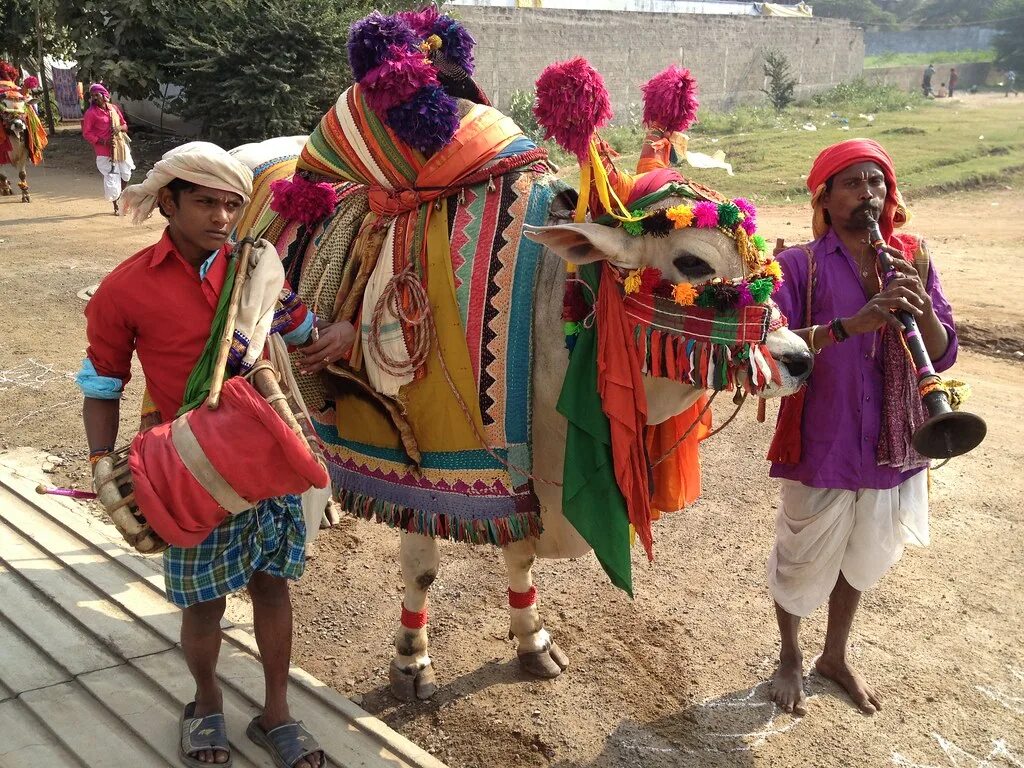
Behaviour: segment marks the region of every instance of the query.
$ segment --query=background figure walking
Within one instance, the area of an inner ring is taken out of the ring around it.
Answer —
[[[922,93],[924,97],[933,96],[931,81],[936,70],[933,64],[929,64],[924,71],[922,82]]]
[[[1007,70],[1004,75],[1004,85],[1005,91],[1004,95],[1008,97],[1011,91],[1016,96],[1018,92],[1015,85],[1016,75],[1014,70]]]
[[[109,92],[103,84],[95,83],[90,88],[90,105],[83,118],[82,127],[83,138],[92,145],[96,154],[97,169],[103,178],[104,198],[113,203],[114,215],[119,214],[118,198],[130,179],[135,166],[131,153],[127,122],[120,108],[111,102]]]

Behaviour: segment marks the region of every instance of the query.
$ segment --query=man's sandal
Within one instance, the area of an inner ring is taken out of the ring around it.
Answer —
[[[328,764],[327,756],[314,737],[304,726],[301,721],[286,723],[266,732],[260,724],[260,716],[256,716],[249,724],[246,732],[249,739],[269,752],[278,768],[293,768],[301,759],[320,752],[320,768],[327,768]]]
[[[179,756],[183,764],[191,768],[208,768],[213,765],[219,768],[230,768],[233,762],[226,730],[226,725],[223,713],[215,713],[200,717],[194,716],[195,702],[191,702],[184,707],[180,724]],[[206,762],[198,759],[194,754],[203,750],[220,751],[227,755],[226,762]]]

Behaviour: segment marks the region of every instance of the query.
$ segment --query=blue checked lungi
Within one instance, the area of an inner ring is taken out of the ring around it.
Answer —
[[[298,580],[304,571],[306,533],[300,495],[288,495],[259,502],[254,508],[229,517],[196,547],[185,548],[170,546],[163,554],[164,576],[167,598],[181,608],[221,597],[246,587],[253,574],[258,571],[292,580]]]

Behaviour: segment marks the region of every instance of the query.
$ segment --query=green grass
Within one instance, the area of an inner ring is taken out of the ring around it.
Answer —
[[[777,116],[770,112],[751,121],[747,130],[720,136],[691,132],[689,149],[710,154],[722,149],[736,174],[730,177],[723,172],[682,167],[683,174],[733,197],[744,196],[758,203],[803,203],[809,198],[804,179],[816,154],[825,146],[852,137],[874,138],[884,145],[896,161],[902,191],[910,199],[961,189],[1005,182],[1024,173],[1024,99],[963,108],[954,103],[923,102],[906,110],[875,113],[873,122],[852,113],[823,107],[793,108]],[[620,134],[621,167],[632,170],[638,157],[639,139],[627,143],[627,133]],[[566,179],[575,184],[578,180],[578,169],[561,157]],[[818,130],[806,131],[801,126],[811,121]]]
[[[924,67],[931,63],[946,63],[950,64],[980,62],[990,62],[995,60],[995,52],[989,48],[981,50],[971,50],[913,53],[889,53],[865,57],[864,66],[867,69],[875,68],[918,65]]]

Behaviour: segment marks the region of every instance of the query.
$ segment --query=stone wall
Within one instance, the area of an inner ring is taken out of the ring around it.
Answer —
[[[932,88],[935,93],[939,91],[941,84],[948,81],[950,67],[956,67],[959,77],[958,91],[966,91],[973,85],[983,86],[994,69],[992,63],[963,63],[957,64],[934,62],[936,71],[932,78]],[[920,90],[924,71],[923,65],[864,69],[864,77],[870,81],[889,83],[906,90]]]
[[[949,29],[923,29],[899,31],[877,30],[866,30],[864,34],[865,52],[869,56],[891,53],[924,53],[938,51],[984,50],[992,47],[997,30],[979,27],[961,27]]]
[[[703,105],[720,111],[765,102],[762,66],[765,51],[774,48],[786,53],[798,82],[798,97],[861,75],[864,52],[862,31],[841,20],[559,10],[549,9],[513,9],[464,6],[450,9],[476,37],[477,80],[498,108],[505,106],[514,90],[533,91],[535,81],[547,64],[581,54],[604,76],[618,120],[625,118],[630,104],[641,103],[640,85],[670,63],[679,63],[691,69],[698,80]]]

